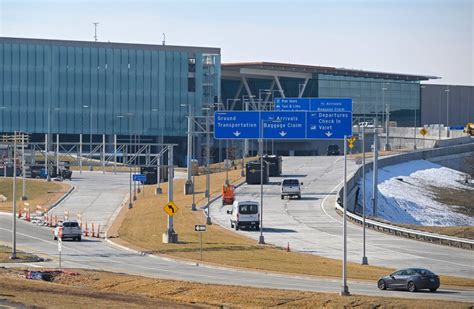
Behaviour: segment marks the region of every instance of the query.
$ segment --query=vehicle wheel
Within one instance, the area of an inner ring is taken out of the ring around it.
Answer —
[[[81,236],[80,236],[76,239],[79,241],[81,241]]]
[[[407,286],[408,291],[412,292],[416,292],[417,291],[416,284],[415,286],[414,282],[410,281]]]
[[[281,200],[285,199],[284,198],[284,197],[285,196],[281,195]]]
[[[256,225],[256,230],[258,231],[260,228],[259,224]]]
[[[432,288],[431,287],[430,292],[436,292],[437,290],[437,288]]]
[[[55,236],[53,236],[53,240],[57,240],[57,237]]]
[[[235,223],[235,229],[236,231],[240,229],[239,228],[238,223]]]
[[[382,279],[380,279],[377,284],[377,287],[381,290],[386,290],[386,288],[387,288],[384,280]]]
[[[298,199],[301,200],[301,195],[298,195]]]
[[[231,221],[230,224],[231,228],[234,228],[234,225]]]

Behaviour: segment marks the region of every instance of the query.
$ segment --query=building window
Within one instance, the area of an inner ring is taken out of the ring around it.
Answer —
[[[196,79],[193,77],[188,77],[188,92],[195,92],[196,90]]]
[[[196,70],[196,58],[192,57],[193,58],[188,58],[188,72],[190,72],[194,73]]]

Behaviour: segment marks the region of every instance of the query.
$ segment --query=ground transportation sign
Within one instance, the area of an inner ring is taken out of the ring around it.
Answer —
[[[317,106],[316,111],[219,111],[214,113],[214,139],[256,139],[260,138],[269,139],[343,139],[345,135],[352,136],[352,104],[350,98],[350,106],[345,103],[337,102],[329,102],[323,101]]]

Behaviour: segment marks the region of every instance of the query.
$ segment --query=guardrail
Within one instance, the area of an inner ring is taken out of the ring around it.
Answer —
[[[374,230],[408,238],[423,241],[473,250],[474,248],[474,240],[472,240],[433,233],[414,230],[393,225],[366,218],[366,227],[370,228]],[[386,166],[408,161],[420,159],[430,159],[439,156],[445,156],[474,150],[474,143],[444,148],[439,148],[408,153],[382,158],[379,161],[379,169]],[[356,203],[354,192],[358,185],[358,180],[361,176],[362,165],[347,179],[348,189],[348,205],[346,214],[350,220],[359,224],[363,225],[363,218],[351,211],[351,206],[352,202]],[[342,199],[343,186],[338,192],[337,196],[338,198],[335,203],[338,211],[342,212],[343,208],[338,201]],[[366,172],[372,169],[371,163],[366,163]],[[461,150],[459,153],[452,150],[456,148]]]
[[[411,229],[400,227],[365,218],[366,227],[375,230],[398,236],[406,237],[406,238],[430,242],[445,245],[451,246],[455,246],[460,248],[474,250],[474,240],[471,240],[432,233],[419,231]],[[346,214],[348,218],[352,221],[357,223],[361,225],[363,224],[363,217],[347,211]],[[343,212],[343,208],[336,200],[336,209],[341,212]]]

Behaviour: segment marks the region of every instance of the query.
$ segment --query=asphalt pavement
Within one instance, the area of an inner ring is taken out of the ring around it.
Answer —
[[[344,160],[342,156],[319,156],[317,157],[284,157],[283,162],[283,177],[271,177],[269,185],[264,185],[263,234],[267,243],[285,247],[289,244],[291,250],[315,254],[331,258],[342,259],[342,218],[335,210],[336,191],[342,186]],[[472,251],[423,242],[389,235],[366,229],[366,252],[369,264],[394,268],[417,267],[428,268],[440,274],[474,278],[474,255]],[[363,242],[362,227],[348,222],[348,260],[357,263],[362,263]],[[280,200],[280,187],[278,183],[285,177],[297,177],[303,183],[302,200],[290,199]],[[223,206],[220,198],[211,205],[211,214],[213,221],[230,230],[230,216],[226,212],[231,206]],[[260,185],[250,185],[244,184],[236,190],[236,200],[249,200],[260,201]],[[251,230],[241,230],[236,233],[258,240],[260,232]],[[356,170],[357,166],[354,160],[348,160],[348,175]]]
[[[143,254],[115,246],[103,240],[85,238],[82,242],[64,241],[62,245],[62,266],[68,268],[76,268],[95,269],[139,275],[148,277],[218,284],[308,291],[338,293],[341,289],[341,280],[333,279],[280,274],[205,265],[198,266],[194,263],[182,262],[167,258]],[[33,267],[58,267],[58,250],[57,242],[52,240],[52,230],[46,227],[37,226],[23,221],[19,221],[17,234],[18,248],[27,251],[38,254],[51,260],[43,263],[30,263],[26,265]],[[354,294],[424,299],[438,299],[474,302],[474,289],[448,289],[442,288],[436,293],[411,293],[403,291],[380,291],[376,286],[376,282],[348,281],[349,291]],[[0,243],[8,244],[11,239],[11,215],[0,213]]]

